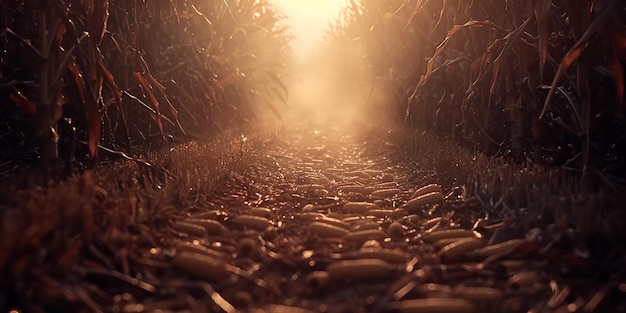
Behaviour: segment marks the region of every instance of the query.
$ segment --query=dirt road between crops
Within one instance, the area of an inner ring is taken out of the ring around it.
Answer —
[[[129,175],[89,174],[40,196],[42,201],[21,204],[32,210],[14,210],[16,216],[29,212],[35,217],[22,236],[9,235],[8,258],[0,258],[13,278],[6,294],[0,293],[0,305],[22,312],[309,312],[341,313],[365,312],[626,312],[620,254],[594,259],[573,232],[539,225],[493,206],[485,195],[466,194],[463,182],[456,178],[465,159],[471,164],[473,156],[446,157],[444,151],[463,151],[455,147],[433,149],[442,161],[456,163],[448,167],[414,158],[401,135],[343,115],[308,112],[285,118],[274,135],[240,135],[204,147],[180,146],[148,168],[123,167]],[[212,195],[199,183],[221,185]],[[38,209],[47,204],[52,219]],[[96,201],[105,202],[101,207],[85,205]],[[18,225],[24,224],[24,217],[11,220]],[[172,168],[177,161],[184,170]],[[63,198],[59,192],[75,195]]]
[[[297,123],[288,122],[266,152],[261,150],[243,172],[233,174],[227,186],[211,200],[210,210],[191,209],[171,226],[176,238],[154,252],[156,257],[170,261],[174,268],[161,282],[161,286],[169,286],[177,301],[167,300],[167,293],[142,301],[142,310],[171,309],[266,312],[559,312],[574,308],[581,312],[612,308],[623,309],[624,302],[614,302],[601,286],[586,294],[575,294],[576,287],[558,277],[553,264],[538,255],[541,233],[517,235],[508,222],[492,214],[488,219],[476,199],[463,194],[463,189],[442,190],[427,169],[417,169],[394,155],[393,145],[370,134],[367,140],[335,122],[312,116]]]

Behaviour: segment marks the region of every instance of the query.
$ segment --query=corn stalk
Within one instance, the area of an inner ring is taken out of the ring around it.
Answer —
[[[626,183],[626,160],[623,156],[626,149],[626,124],[624,100],[624,66],[625,62],[624,1],[592,0],[580,2],[553,0],[517,1],[432,1],[428,0],[398,1],[363,0],[353,1],[333,27],[329,36],[330,42],[350,42],[356,40],[366,43],[365,57],[378,79],[388,77],[398,94],[409,101],[390,103],[393,107],[405,109],[404,120],[408,125],[459,141],[493,155],[505,156],[521,162],[547,165],[613,182]]]
[[[3,151],[1,164],[12,164],[26,155],[39,157],[47,170],[58,155],[66,165],[80,168],[89,163],[94,164],[100,151],[115,151],[107,156],[138,154],[175,142],[204,137],[253,119],[265,111],[278,112],[277,104],[286,100],[287,92],[282,82],[282,73],[290,57],[287,30],[281,23],[283,17],[265,0],[236,1],[232,0],[130,1],[111,0],[101,1],[54,0],[22,2],[0,1],[2,63],[0,81],[0,94],[16,105],[1,108],[0,124],[7,125],[8,132],[0,137],[0,143],[13,148]],[[38,149],[31,148],[34,138],[39,138]],[[75,149],[73,142],[81,142]],[[63,131],[57,129],[60,121]]]

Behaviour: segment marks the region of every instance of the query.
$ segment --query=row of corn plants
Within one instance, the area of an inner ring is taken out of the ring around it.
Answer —
[[[266,0],[37,0],[33,1],[0,1],[0,129],[0,172],[8,173],[25,163],[31,164],[38,158],[48,175],[60,169],[94,164],[103,150],[126,156],[144,154],[149,150],[169,142],[178,142],[201,137],[232,127],[252,122],[260,113],[276,110],[288,94],[281,80],[290,58],[288,31],[282,23],[283,16]]]
[[[592,0],[576,1],[556,0],[508,1],[355,0],[350,3],[328,32],[329,43],[348,50],[357,43],[364,51],[362,56],[374,74],[373,84],[387,89],[398,97],[392,105],[396,120],[439,136],[453,139],[492,155],[504,156],[525,164],[547,165],[574,172],[581,176],[599,178],[605,182],[626,184],[626,100],[624,96],[626,51],[626,3],[618,0]]]

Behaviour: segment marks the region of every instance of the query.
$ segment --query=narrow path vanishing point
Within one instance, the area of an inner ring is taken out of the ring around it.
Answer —
[[[475,204],[458,193],[442,194],[440,187],[416,185],[415,172],[405,164],[394,160],[384,147],[371,149],[339,126],[329,126],[317,119],[291,124],[268,149],[258,154],[243,173],[235,173],[226,187],[210,202],[215,211],[189,212],[171,227],[181,235],[162,253],[169,253],[177,270],[175,280],[180,280],[182,271],[193,281],[205,281],[210,284],[199,283],[203,292],[186,294],[187,304],[192,311],[309,312],[526,312],[531,308],[557,307],[565,304],[564,299],[550,299],[549,276],[539,263],[524,262],[524,252],[534,250],[535,241],[502,237],[497,230],[504,225],[495,220],[492,224],[471,228],[476,218],[470,213]],[[144,303],[146,309],[176,309],[161,299]]]

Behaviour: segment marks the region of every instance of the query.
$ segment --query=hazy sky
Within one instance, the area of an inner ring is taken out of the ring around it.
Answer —
[[[293,29],[293,33],[296,37],[293,44],[294,50],[298,57],[303,57],[311,50],[313,46],[323,39],[324,32],[327,30],[329,23],[337,17],[341,8],[349,1],[347,0],[272,0],[288,17],[288,21]]]

